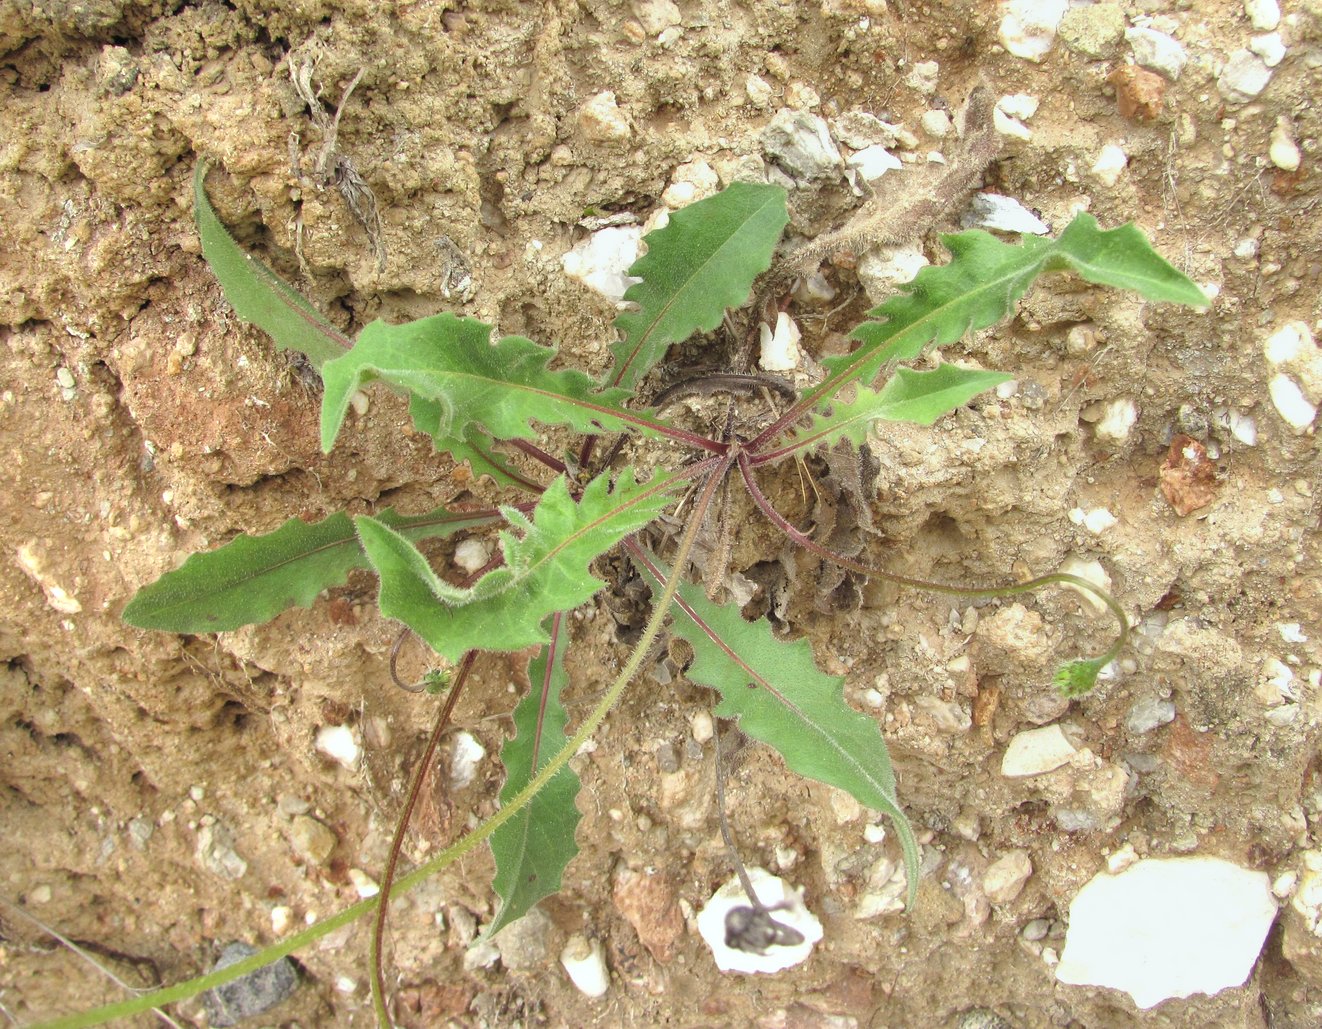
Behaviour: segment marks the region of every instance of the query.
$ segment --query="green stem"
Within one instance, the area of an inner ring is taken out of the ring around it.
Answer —
[[[733,447],[721,460],[709,480],[679,543],[673,573],[654,603],[652,614],[621,672],[573,736],[512,800],[478,827],[408,875],[396,881],[390,891],[377,894],[225,968],[170,987],[41,1024],[36,1029],[79,1029],[126,1017],[187,998],[232,981],[312,943],[374,911],[379,903],[406,893],[468,853],[529,803],[595,732],[638,671],[664,623],[679,586],[680,571],[686,563],[702,523],[702,517],[719,484],[736,458]]]

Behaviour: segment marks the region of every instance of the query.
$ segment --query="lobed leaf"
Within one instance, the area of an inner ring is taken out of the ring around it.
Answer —
[[[205,190],[205,178],[210,165],[200,160],[194,175],[194,213],[204,255],[236,313],[269,334],[279,349],[293,349],[303,353],[318,371],[324,363],[341,355],[352,346],[351,340],[330,323],[306,300],[264,264],[241,249],[215,213]]]
[[[625,335],[611,347],[616,361],[603,382],[632,392],[645,374],[663,357],[670,345],[701,331],[709,331],[718,326],[726,310],[746,302],[755,277],[769,267],[773,251],[788,220],[784,190],[779,186],[733,183],[720,193],[672,213],[666,226],[647,235],[648,252],[630,267],[628,274],[642,278],[628,289],[623,299],[639,304],[637,310],[620,313],[615,324]]]
[[[832,445],[843,438],[858,445],[864,443],[870,428],[875,421],[899,421],[930,425],[943,415],[962,406],[978,394],[1014,377],[1005,373],[965,368],[945,362],[935,369],[924,371],[899,368],[879,392],[859,385],[852,401],[832,403],[825,411],[814,411],[807,425],[797,428],[786,437],[786,448],[766,454],[767,460],[781,455],[786,450]]]
[[[567,765],[554,775],[526,806],[493,833],[489,841],[496,865],[493,885],[502,903],[485,933],[488,938],[529,911],[538,901],[559,891],[564,869],[578,852],[574,834],[581,817],[574,803],[581,783],[576,773]],[[554,617],[549,642],[528,668],[532,688],[514,710],[515,735],[501,749],[501,759],[507,774],[500,796],[501,805],[509,804],[565,742],[567,714],[559,698],[569,679],[563,665],[567,642],[558,616]]]
[[[722,699],[714,714],[737,719],[741,731],[775,748],[794,772],[847,791],[864,806],[885,813],[894,825],[901,844],[908,883],[908,904],[914,903],[919,875],[919,849],[909,822],[899,805],[887,746],[875,722],[844,703],[842,678],[818,670],[806,639],[787,642],[775,639],[767,621],[746,622],[736,606],[714,604],[697,584],[680,583],[671,630],[691,644],[695,655],[686,677],[718,690]],[[647,552],[639,565],[655,591],[670,572]]]
[[[190,556],[181,566],[139,590],[122,613],[123,620],[134,627],[180,633],[228,632],[244,625],[266,622],[291,606],[310,607],[322,590],[345,583],[350,570],[369,567],[349,516],[341,512],[311,525],[293,517],[272,533],[254,536],[243,534],[215,550]],[[444,536],[462,529],[490,524],[497,519],[492,512],[465,514],[439,508],[423,516],[403,517],[388,509],[376,517],[407,541]]]
[[[562,475],[542,495],[530,519],[515,508],[501,508],[508,522],[521,533],[501,532],[504,566],[491,571],[469,589],[452,586],[434,573],[422,554],[403,536],[379,520],[363,516],[355,520],[361,542],[381,580],[379,606],[384,616],[404,622],[441,654],[455,661],[467,650],[510,651],[548,641],[542,623],[550,614],[571,609],[590,599],[604,583],[589,573],[588,564],[628,535],[648,524],[672,501],[676,479],[658,475],[645,485],[636,483],[630,470],[625,471],[612,491],[604,475],[588,484],[580,501],[573,500]]]
[[[448,440],[462,444],[481,437],[474,429],[499,439],[533,438],[532,420],[551,425],[565,425],[583,432],[616,431],[631,427],[645,432],[652,423],[617,406],[628,395],[622,390],[599,391],[591,378],[577,371],[548,371],[546,366],[556,352],[522,337],[504,337],[494,345],[490,342],[491,326],[473,319],[441,314],[398,325],[375,321],[364,328],[353,350],[322,367],[326,388],[322,409],[322,446],[329,451],[342,425],[353,393],[364,384],[378,379],[431,403],[438,447],[449,450]]]

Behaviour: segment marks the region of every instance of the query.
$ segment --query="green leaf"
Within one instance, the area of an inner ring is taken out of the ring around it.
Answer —
[[[121,615],[125,622],[139,628],[181,633],[227,632],[245,625],[265,622],[292,606],[310,607],[322,590],[345,583],[350,570],[369,567],[349,517],[342,511],[311,525],[293,517],[272,533],[257,536],[241,535],[215,550],[190,556],[180,567],[138,591]],[[422,516],[403,517],[387,509],[377,518],[408,540],[445,536],[462,529],[490,524],[497,519],[492,513],[453,513],[440,508]]]
[[[323,449],[329,451],[345,417],[352,394],[365,383],[378,379],[435,404],[437,445],[442,449],[477,438],[472,429],[478,425],[488,435],[499,439],[534,438],[533,419],[548,425],[565,425],[583,432],[617,431],[628,427],[645,431],[653,422],[616,406],[628,395],[622,390],[599,391],[591,378],[577,371],[547,371],[546,366],[556,351],[518,336],[503,337],[495,346],[490,343],[491,327],[477,320],[442,314],[396,326],[376,320],[364,328],[353,350],[322,367],[326,387],[321,416]]]
[[[491,835],[490,843],[497,869],[492,885],[503,902],[486,931],[487,938],[522,916],[541,900],[559,890],[565,867],[578,852],[574,837],[581,816],[574,803],[581,783],[576,773],[565,765],[531,801]],[[500,794],[501,804],[507,804],[530,782],[540,768],[565,744],[567,716],[559,698],[568,681],[563,660],[567,646],[559,616],[553,617],[549,643],[529,666],[532,689],[514,710],[515,736],[500,750],[507,777]]]
[[[710,331],[720,323],[726,309],[739,306],[747,300],[754,278],[769,267],[772,254],[788,219],[784,190],[777,186],[734,183],[720,193],[672,213],[667,226],[646,236],[648,252],[631,266],[627,274],[643,279],[628,288],[623,299],[639,304],[638,310],[619,314],[615,324],[625,337],[611,346],[616,361],[603,382],[633,392],[641,378],[663,357],[669,346],[699,331]]]
[[[438,441],[436,449],[448,453],[457,462],[467,463],[474,476],[489,475],[497,485],[541,488],[501,461],[496,451],[495,442],[471,426],[463,442],[450,437],[444,437],[444,447]],[[418,429],[436,440],[440,432],[441,422],[445,409],[443,404],[414,396],[410,400],[409,409],[413,422]]]
[[[887,746],[875,722],[844,703],[842,678],[825,674],[816,667],[809,644],[803,638],[789,643],[774,638],[767,621],[745,622],[737,606],[711,603],[697,584],[680,583],[671,629],[693,646],[694,658],[686,677],[718,690],[722,698],[714,714],[737,719],[741,731],[776,748],[792,771],[845,790],[866,807],[885,813],[894,825],[901,844],[908,881],[908,902],[911,907],[917,891],[920,852],[910,824],[899,805]],[[649,553],[639,565],[655,590],[670,573]]]
[[[307,301],[264,264],[241,249],[216,215],[205,190],[205,178],[210,166],[204,161],[199,161],[194,178],[195,218],[205,258],[219,281],[227,298],[239,316],[268,333],[280,349],[294,349],[305,355],[318,371],[324,363],[341,355],[352,346],[352,341],[330,323]]]
[[[1093,216],[1080,212],[1056,240],[1025,236],[1019,245],[1006,244],[980,229],[941,237],[953,258],[947,265],[926,267],[900,293],[869,313],[874,320],[858,326],[851,335],[863,343],[852,355],[825,359],[830,375],[810,396],[814,399],[835,392],[847,381],[870,383],[887,362],[912,360],[930,345],[945,346],[971,331],[991,326],[1008,315],[1036,277],[1046,271],[1071,269],[1089,282],[1133,289],[1148,299],[1203,307],[1209,302],[1195,284],[1154,252],[1142,232],[1131,224],[1102,232]]]
[[[864,386],[856,387],[856,395],[852,401],[833,403],[826,412],[814,412],[809,423],[786,436],[787,449],[799,449],[833,444],[843,438],[857,445],[865,442],[868,430],[875,421],[900,421],[930,425],[943,415],[962,406],[980,393],[1014,377],[1005,373],[964,368],[947,363],[926,372],[901,367],[879,392]]]
[[[569,610],[590,599],[604,583],[590,574],[587,565],[626,536],[653,521],[671,501],[676,481],[661,475],[640,486],[627,469],[612,491],[604,475],[590,482],[578,503],[570,496],[564,477],[557,478],[541,497],[530,519],[513,507],[501,509],[507,520],[521,535],[508,531],[500,533],[505,566],[491,571],[468,590],[451,585],[434,573],[421,553],[404,537],[370,516],[355,519],[360,539],[381,580],[379,606],[384,616],[404,622],[441,654],[455,661],[467,650],[510,651],[548,641],[542,622],[552,613]]]

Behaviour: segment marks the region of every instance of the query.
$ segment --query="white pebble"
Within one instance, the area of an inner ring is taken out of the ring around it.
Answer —
[[[674,172],[670,186],[662,193],[661,200],[668,208],[675,210],[695,201],[712,196],[718,191],[720,183],[716,172],[706,161],[697,160],[680,165]]]
[[[560,956],[560,962],[576,988],[588,997],[595,999],[604,996],[610,988],[610,976],[601,942],[596,939],[589,940],[581,934],[576,934],[569,939]]]
[[[880,303],[893,292],[894,285],[911,281],[923,267],[930,263],[916,245],[897,248],[880,248],[868,251],[857,263],[856,273],[860,282],[872,303]]]
[[[1133,51],[1135,63],[1142,67],[1160,74],[1173,81],[1177,79],[1187,61],[1187,53],[1180,43],[1168,35],[1146,27],[1127,29],[1125,36]]]
[[[491,553],[490,548],[483,541],[473,538],[468,538],[461,541],[456,547],[454,556],[455,564],[464,571],[471,574],[476,572],[485,566],[490,559]]]
[[[801,333],[796,323],[784,311],[778,314],[774,331],[764,323],[760,328],[760,340],[761,346],[759,364],[764,371],[790,371],[798,366],[800,359],[798,344]]]
[[[846,166],[857,171],[868,182],[881,178],[889,171],[900,170],[903,166],[902,162],[882,146],[875,144],[851,154],[846,160]]]
[[[1120,175],[1126,167],[1128,162],[1128,157],[1123,148],[1114,144],[1108,144],[1103,147],[1091,168],[1090,173],[1105,185],[1109,187],[1114,186]]]
[[[579,243],[561,258],[561,266],[567,276],[582,283],[600,294],[618,302],[622,299],[629,286],[640,280],[626,275],[626,271],[638,258],[643,229],[638,226],[622,226],[601,229]]]
[[[1283,640],[1288,643],[1296,643],[1300,644],[1308,642],[1309,637],[1303,631],[1300,622],[1283,622],[1276,625],[1277,630]]]
[[[1296,430],[1303,431],[1311,425],[1317,413],[1317,408],[1308,401],[1299,385],[1287,375],[1277,374],[1269,380],[1268,389],[1273,404],[1283,419]]]
[[[379,885],[363,870],[356,868],[349,868],[348,873],[349,879],[359,897],[365,899],[377,895],[380,891]]]
[[[1276,68],[1285,58],[1287,49],[1279,34],[1273,32],[1252,37],[1248,48],[1259,57],[1270,70]]]
[[[56,380],[58,385],[63,389],[72,389],[76,385],[76,381],[73,375],[67,367],[60,366],[56,372]]]
[[[1008,852],[988,867],[983,876],[983,892],[993,904],[1009,904],[1017,898],[1033,872],[1033,867],[1028,851],[1019,849]]]
[[[1042,61],[1054,42],[1058,26],[1068,7],[1068,0],[1012,0],[1000,6],[1004,13],[998,31],[998,39],[1008,52],[1017,57],[1036,62]]]
[[[1009,138],[1028,142],[1032,137],[1032,130],[1017,119],[1005,113],[999,108],[995,108],[993,112],[993,125],[996,132]]]
[[[1061,983],[1109,987],[1127,992],[1140,1008],[1148,1009],[1167,999],[1187,997],[1195,993],[1213,994],[1244,982],[1253,968],[1276,913],[1266,873],[1247,870],[1219,858],[1190,857],[1139,861],[1119,875],[1097,874],[1078,894],[1071,904],[1065,950],[1054,974]]]
[[[1111,579],[1098,560],[1086,561],[1076,555],[1070,555],[1060,565],[1058,571],[1084,580],[1109,593],[1111,589]],[[1106,604],[1092,593],[1071,584],[1064,584],[1065,588],[1075,590],[1096,613],[1104,613],[1107,609]]]
[[[357,768],[361,755],[361,750],[352,728],[346,725],[334,725],[320,728],[315,738],[315,749],[319,752],[351,771]]]
[[[1275,30],[1280,23],[1281,13],[1277,0],[1244,0],[1244,11],[1254,29],[1263,32],[1269,32]]]
[[[461,789],[471,784],[475,779],[478,768],[487,751],[472,734],[465,730],[455,734],[451,763],[450,776],[451,787]]]
[[[996,103],[996,109],[1013,118],[1027,121],[1035,115],[1040,103],[1039,99],[1033,95],[1022,93],[1001,96]]]
[[[750,867],[747,871],[758,900],[773,911],[772,918],[802,935],[804,941],[792,946],[772,945],[762,954],[726,946],[726,916],[732,909],[750,906],[738,877],[734,876],[717,890],[701,911],[697,920],[699,932],[711,951],[717,967],[721,972],[774,973],[798,965],[809,957],[814,946],[823,936],[822,924],[803,904],[801,893],[783,880],[758,867]]]
[[[1136,403],[1131,398],[1123,397],[1103,404],[1101,410],[1101,416],[1096,422],[1094,429],[1095,434],[1099,439],[1117,442],[1122,442],[1127,439],[1138,418],[1138,411]]]
[[[774,95],[773,87],[759,76],[750,74],[745,81],[745,91],[752,105],[759,108],[764,108],[769,106]]]
[[[584,104],[580,111],[578,120],[580,128],[586,138],[596,142],[624,142],[633,134],[628,119],[618,106],[615,93],[609,90],[595,95]]]
[[[358,417],[365,415],[369,409],[370,403],[368,395],[362,390],[356,390],[350,395],[349,402],[350,406]]]
[[[944,138],[949,134],[953,126],[948,113],[944,110],[934,109],[925,112],[920,118],[919,123],[924,132],[935,138]]]
[[[1238,49],[1231,53],[1217,81],[1218,91],[1228,103],[1243,104],[1256,97],[1265,89],[1273,72],[1259,56],[1246,49]]]
[[[962,220],[964,226],[1007,232],[1041,235],[1049,233],[1049,227],[1014,199],[999,194],[979,193],[973,197],[969,211]]]
[[[1086,512],[1082,520],[1082,525],[1094,534],[1099,534],[1114,526],[1117,522],[1116,518],[1107,508],[1095,508]]]
[[[270,911],[272,931],[276,936],[282,936],[287,931],[293,920],[293,910],[287,905],[276,905]]]
[[[886,834],[884,826],[874,823],[870,823],[864,827],[863,833],[864,839],[867,843],[875,845],[884,841]]]
[[[1301,151],[1292,136],[1288,119],[1284,117],[1279,117],[1270,137],[1269,148],[1269,158],[1275,167],[1288,172],[1296,171],[1301,163]]]
[[[690,726],[693,740],[700,744],[704,744],[712,739],[714,734],[714,724],[711,714],[705,710],[698,710],[690,717]]]
[[[1053,724],[1021,732],[1011,739],[1002,760],[1001,773],[1006,778],[1021,778],[1047,773],[1068,763],[1078,751],[1065,735],[1059,724]]]
[[[1139,859],[1137,854],[1132,844],[1127,842],[1125,844],[1107,857],[1107,869],[1113,875],[1118,874],[1136,863]]]

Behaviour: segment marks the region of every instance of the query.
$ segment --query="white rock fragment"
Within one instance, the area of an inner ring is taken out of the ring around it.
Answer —
[[[961,220],[964,226],[1005,232],[1041,235],[1049,233],[1049,227],[1014,199],[999,194],[987,193],[978,193],[973,198],[968,211]]]
[[[1033,868],[1028,850],[1017,849],[1008,852],[988,867],[983,876],[983,892],[993,904],[1007,904],[1013,902],[1019,895],[1033,872]]]
[[[1099,534],[1114,526],[1118,520],[1107,508],[1094,508],[1086,511],[1081,508],[1075,508],[1068,513],[1068,517],[1074,524],[1082,526],[1094,534]]]
[[[485,747],[471,734],[465,730],[455,734],[451,760],[450,777],[451,786],[456,789],[461,789],[471,784],[474,780],[479,766],[486,753]]]
[[[953,127],[949,114],[945,110],[935,109],[925,112],[919,119],[920,126],[924,132],[935,138],[945,138],[951,131]]]
[[[469,538],[461,541],[456,547],[454,557],[455,563],[459,568],[468,573],[475,573],[484,567],[490,559],[491,553],[489,546],[481,540],[473,538]]]
[[[1148,1009],[1167,999],[1187,997],[1195,993],[1211,994],[1242,984],[1251,972],[1276,913],[1266,873],[1250,871],[1215,857],[1141,860],[1118,875],[1099,873],[1080,891],[1071,904],[1065,949],[1055,974],[1062,983],[1108,987],[1128,992],[1140,1008]]]
[[[852,149],[860,150],[872,145],[881,145],[885,147],[893,147],[900,141],[897,127],[885,122],[868,112],[855,109],[844,113],[831,121],[831,127],[837,139]]]
[[[939,75],[939,63],[935,61],[922,61],[914,64],[905,81],[911,88],[925,96],[930,96],[936,92]]]
[[[1287,49],[1279,33],[1273,32],[1252,37],[1249,44],[1249,49],[1260,58],[1269,69],[1275,69],[1285,58]]]
[[[1292,135],[1288,118],[1282,117],[1278,118],[1270,137],[1268,155],[1273,165],[1282,170],[1289,172],[1297,171],[1301,163],[1301,152]]]
[[[773,87],[759,76],[750,74],[745,81],[745,92],[751,104],[756,107],[763,108],[769,107],[775,92]]]
[[[619,302],[629,287],[640,279],[625,275],[626,270],[638,259],[643,229],[638,226],[619,226],[601,229],[576,245],[561,258],[561,266],[566,275],[610,299]]]
[[[1297,693],[1294,683],[1294,674],[1291,668],[1275,657],[1266,657],[1262,664],[1258,681],[1254,689],[1254,697],[1266,707],[1275,707],[1297,698]]]
[[[1307,429],[1316,417],[1317,409],[1305,396],[1302,389],[1295,381],[1285,374],[1277,374],[1268,381],[1268,389],[1272,402],[1280,416],[1294,429],[1301,432]]]
[[[878,305],[894,291],[894,285],[911,281],[922,267],[926,266],[929,262],[916,245],[896,248],[878,248],[867,252],[857,263],[856,274],[871,302]]]
[[[634,0],[630,5],[635,16],[648,36],[657,36],[668,28],[679,26],[682,20],[681,13],[674,0]]]
[[[834,178],[839,172],[842,160],[825,120],[819,116],[806,111],[782,108],[773,117],[761,134],[762,146],[767,155],[794,179],[800,181]]]
[[[1132,398],[1122,397],[1099,405],[1096,412],[1099,416],[1095,420],[1094,431],[1097,439],[1119,443],[1127,439],[1138,418],[1138,407]]]
[[[46,561],[37,540],[30,540],[19,547],[16,552],[19,567],[42,589],[49,607],[58,612],[64,614],[76,614],[82,611],[81,603],[69,592],[58,583],[48,570]]]
[[[1254,29],[1261,32],[1269,32],[1274,30],[1278,27],[1281,17],[1281,12],[1277,0],[1244,0],[1244,11]]]
[[[1146,734],[1174,720],[1176,709],[1173,701],[1156,697],[1146,696],[1136,701],[1127,714],[1124,725],[1129,732],[1136,735]]]
[[[796,323],[784,311],[778,314],[774,330],[764,323],[760,327],[760,349],[759,366],[766,371],[790,371],[797,367],[801,357],[798,344],[802,334]]]
[[[1236,49],[1229,57],[1217,81],[1218,92],[1230,104],[1244,104],[1258,96],[1266,87],[1272,75],[1272,71],[1260,57],[1247,49]]]
[[[604,996],[610,988],[610,977],[602,944],[598,939],[589,940],[581,934],[576,934],[569,939],[561,953],[560,960],[562,966],[577,989],[588,997],[595,999]]]
[[[1020,732],[1011,740],[1002,759],[1001,774],[1008,778],[1023,778],[1047,773],[1065,765],[1076,755],[1077,750],[1066,736],[1058,723]]]
[[[606,91],[597,94],[588,100],[580,110],[578,118],[579,127],[585,138],[594,142],[615,143],[627,141],[633,133],[628,120],[618,106],[614,92]]]
[[[1059,573],[1071,575],[1093,584],[1101,590],[1109,593],[1112,585],[1110,578],[1098,560],[1087,561],[1075,555],[1071,555],[1064,560],[1058,569]],[[1096,613],[1104,613],[1107,609],[1105,603],[1092,593],[1080,587],[1065,583],[1065,587],[1076,591]]]
[[[889,858],[881,857],[872,866],[866,883],[857,900],[853,914],[856,919],[861,920],[897,913],[904,910],[907,885],[904,868],[901,864]]]
[[[1128,157],[1123,148],[1115,144],[1107,144],[1100,151],[1090,170],[1090,174],[1106,186],[1110,187],[1115,185],[1128,163]]]
[[[1309,636],[1303,631],[1300,622],[1282,622],[1275,625],[1283,641],[1293,644],[1300,644],[1308,642]]]
[[[1125,36],[1131,47],[1135,62],[1139,66],[1158,73],[1172,81],[1177,80],[1187,61],[1187,53],[1182,45],[1170,36],[1147,27],[1138,27],[1126,30]]]
[[[870,182],[880,178],[890,171],[902,169],[903,165],[900,160],[879,144],[874,144],[850,155],[845,162],[847,167],[854,170],[866,181]]]
[[[1053,44],[1059,24],[1068,6],[1068,0],[1011,0],[1000,5],[1003,15],[998,31],[998,39],[1008,52],[1017,57],[1040,63]]]
[[[353,729],[345,724],[320,727],[315,737],[314,746],[317,751],[350,771],[356,770],[361,756],[361,749]]]
[[[1218,424],[1229,430],[1233,438],[1247,446],[1255,446],[1257,442],[1257,434],[1256,421],[1252,416],[1244,414],[1236,410],[1221,408],[1214,413]]]
[[[360,868],[350,868],[347,873],[351,884],[360,898],[365,899],[375,896],[380,892],[380,886],[370,875]]]
[[[1322,350],[1315,345],[1313,334],[1305,322],[1296,320],[1288,322],[1264,341],[1263,352],[1268,364],[1275,370],[1288,374],[1301,385],[1307,398],[1314,403],[1322,403]]]
[[[1307,850],[1302,853],[1303,868],[1291,905],[1302,917],[1309,932],[1317,936],[1322,936],[1322,850]]]
[[[701,911],[697,920],[699,932],[711,951],[718,969],[724,972],[773,973],[798,965],[809,957],[813,947],[823,936],[822,924],[803,904],[801,892],[760,867],[749,867],[748,874],[759,901],[771,910],[774,920],[802,934],[803,942],[792,946],[771,945],[761,954],[726,946],[726,917],[734,908],[749,908],[749,902],[736,875],[718,889]]]
[[[711,714],[704,710],[698,710],[690,717],[690,727],[693,739],[699,744],[705,744],[713,738],[714,732],[714,724]]]
[[[998,107],[993,109],[993,126],[996,132],[1009,138],[1026,142],[1032,139],[1032,131],[1019,120],[1007,114]]]
[[[720,184],[718,174],[706,161],[698,160],[681,164],[674,172],[671,183],[662,194],[661,201],[672,210],[678,209],[698,200],[712,196],[719,190]]]

